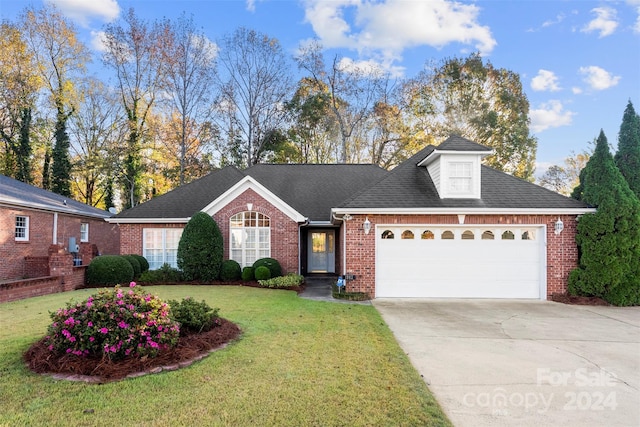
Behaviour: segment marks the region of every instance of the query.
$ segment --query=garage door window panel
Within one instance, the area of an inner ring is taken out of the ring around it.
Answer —
[[[384,230],[381,236],[382,239],[394,239],[394,233],[390,230]]]
[[[433,232],[429,230],[425,230],[421,235],[421,239],[424,240],[434,240],[435,237]]]
[[[449,230],[445,230],[441,235],[441,240],[454,240],[455,236],[453,232]]]
[[[414,233],[410,230],[406,230],[402,232],[401,238],[406,240],[407,239],[414,239]]]
[[[484,240],[494,240],[494,233],[491,231],[487,230],[482,233],[481,239]]]
[[[463,232],[461,237],[463,241],[464,240],[474,240],[475,238],[475,237],[474,233],[470,230],[467,230]]]
[[[515,240],[515,234],[511,231],[508,230],[503,232],[501,237],[503,241],[504,240]]]

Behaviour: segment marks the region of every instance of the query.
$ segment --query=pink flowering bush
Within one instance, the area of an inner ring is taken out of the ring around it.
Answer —
[[[129,356],[156,356],[159,351],[175,346],[178,341],[180,331],[178,323],[170,318],[170,306],[151,294],[145,294],[142,288],[131,282],[129,289],[116,286],[112,289],[102,290],[80,303],[68,303],[66,307],[50,314],[53,321],[45,338],[50,350],[58,354],[70,353],[79,356],[105,357],[116,360]]]

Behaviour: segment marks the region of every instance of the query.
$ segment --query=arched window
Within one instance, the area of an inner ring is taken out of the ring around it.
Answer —
[[[247,266],[251,266],[256,260],[261,258],[270,257],[270,218],[260,212],[246,211],[232,216],[230,220],[230,259],[237,261],[242,267]]]
[[[404,230],[401,236],[402,239],[414,239],[414,233],[410,230]]]
[[[461,237],[463,241],[464,240],[474,240],[475,237],[473,232],[469,230],[467,230],[463,232]]]
[[[487,230],[482,233],[481,239],[484,240],[494,240],[494,233],[491,231]]]
[[[421,236],[421,239],[426,240],[433,240],[434,238],[434,234],[432,231],[428,230],[427,230],[423,232]]]
[[[382,233],[381,238],[384,239],[394,239],[394,233],[390,230],[386,230]]]
[[[515,238],[515,236],[513,232],[507,230],[503,232],[501,237],[503,241],[504,240],[514,240]]]
[[[450,240],[454,239],[454,233],[448,229],[441,234],[441,240]]]
[[[521,235],[522,240],[535,240],[535,235],[534,231],[530,230],[523,232],[522,237]]]

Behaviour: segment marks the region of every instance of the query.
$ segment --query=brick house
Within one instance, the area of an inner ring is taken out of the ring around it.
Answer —
[[[175,266],[177,247],[182,229],[194,212],[206,212],[216,220],[223,234],[225,258],[236,260],[243,266],[252,264],[256,259],[269,256],[281,262],[284,271],[303,274],[334,273],[347,276],[347,290],[367,292],[373,297],[544,298],[554,293],[566,291],[568,273],[577,266],[578,256],[575,235],[578,216],[595,211],[587,205],[481,164],[483,158],[491,153],[491,149],[454,135],[438,146],[428,146],[392,170],[386,171],[371,165],[257,165],[242,171],[232,167],[225,168],[106,220],[121,227],[121,253],[141,253],[155,269],[166,262]]]
[[[50,274],[48,260],[52,251],[58,252],[73,253],[78,263],[90,260],[92,256],[98,253],[107,254],[118,254],[120,246],[118,227],[105,221],[110,213],[10,178],[0,174],[0,281],[47,276]],[[75,242],[78,247],[68,247]]]

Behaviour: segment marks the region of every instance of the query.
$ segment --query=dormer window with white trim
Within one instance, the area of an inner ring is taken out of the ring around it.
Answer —
[[[448,166],[449,176],[448,183],[449,181],[449,191],[452,195],[454,194],[467,195],[472,194],[473,190],[472,180],[473,162],[450,162]]]

